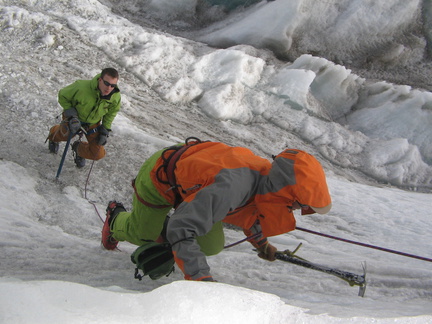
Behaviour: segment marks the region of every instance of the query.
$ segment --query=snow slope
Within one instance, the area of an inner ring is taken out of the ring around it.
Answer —
[[[279,61],[270,51],[245,45],[216,49],[195,41],[176,36],[158,26],[153,29],[137,21],[136,13],[143,9],[172,8],[167,1],[124,1],[117,6],[109,1],[79,0],[67,1],[1,1],[0,6],[2,68],[0,75],[1,142],[0,151],[0,244],[2,252],[0,294],[0,322],[46,323],[71,322],[122,322],[171,323],[175,321],[193,323],[223,323],[229,321],[233,323],[343,322],[393,322],[424,323],[432,320],[432,263],[349,244],[297,231],[270,239],[281,250],[294,248],[301,242],[300,256],[315,262],[357,273],[362,273],[361,263],[366,262],[368,269],[368,286],[365,299],[357,296],[357,289],[334,277],[278,261],[271,263],[260,260],[245,242],[208,259],[218,283],[183,282],[180,271],[157,281],[134,279],[130,254],[136,247],[123,242],[115,253],[100,248],[100,233],[104,211],[109,200],[118,199],[130,208],[132,197],[130,182],[145,159],[156,150],[191,136],[247,147],[268,158],[287,147],[301,148],[315,154],[325,167],[334,204],[330,215],[298,217],[298,226],[340,237],[430,258],[432,152],[430,92],[412,86],[365,78],[324,58],[305,54],[290,62]],[[113,125],[105,159],[77,171],[69,154],[59,180],[54,177],[61,157],[48,153],[45,137],[61,111],[56,100],[58,89],[80,78],[91,78],[107,65],[120,70],[123,107]],[[244,238],[240,231],[226,229],[226,242],[232,243]],[[366,10],[357,1],[348,2],[352,12]],[[248,16],[248,10],[258,10],[264,3],[236,13]],[[195,7],[195,1],[184,1],[182,8]],[[387,11],[381,11],[381,19],[390,20]],[[259,21],[268,27],[268,19]],[[384,7],[387,1],[376,1]]]

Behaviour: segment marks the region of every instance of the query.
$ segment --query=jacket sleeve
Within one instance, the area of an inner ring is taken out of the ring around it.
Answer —
[[[111,130],[113,120],[114,120],[117,114],[120,110],[121,104],[121,100],[120,93],[117,93],[116,96],[117,97],[115,101],[109,109],[107,113],[103,116],[102,123],[102,124],[107,130]]]
[[[207,234],[212,228],[215,223],[224,219],[228,212],[233,210],[244,203],[250,198],[253,185],[256,176],[246,168],[240,168],[222,171],[215,178],[214,182],[188,197],[177,209],[169,221],[167,232],[167,239],[171,243],[177,264],[183,271],[186,279],[198,280],[210,276],[210,269],[207,263],[206,258],[195,238]]]
[[[194,199],[188,202],[184,201],[176,210],[169,220],[167,231],[167,238],[171,245],[175,258],[177,264],[184,274],[186,279],[191,280],[199,280],[210,277],[210,268],[207,262],[206,257],[201,250],[196,238],[198,236],[202,236],[208,233],[215,222],[222,220],[229,210],[229,204],[226,203],[225,198],[229,199],[229,197],[224,197],[216,193],[219,189],[216,183],[204,188],[198,192],[190,196]]]
[[[264,246],[268,243],[268,239],[262,233],[261,227],[258,220],[254,223],[254,225],[249,229],[243,229],[244,234],[248,237],[247,241],[251,243],[256,249],[259,249]]]
[[[78,87],[76,86],[76,82],[74,83],[69,85],[61,89],[58,94],[58,101],[61,107],[65,110],[75,107],[76,103],[74,100],[74,97],[78,90]]]

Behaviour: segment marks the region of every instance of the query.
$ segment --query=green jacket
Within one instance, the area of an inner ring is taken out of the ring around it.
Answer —
[[[110,130],[113,121],[120,109],[121,99],[120,91],[118,87],[114,88],[110,95],[102,97],[98,87],[98,79],[102,74],[98,74],[91,80],[78,80],[62,89],[58,92],[58,101],[64,110],[74,107],[78,113],[78,119],[83,123],[93,125],[101,121],[103,126],[107,129]]]

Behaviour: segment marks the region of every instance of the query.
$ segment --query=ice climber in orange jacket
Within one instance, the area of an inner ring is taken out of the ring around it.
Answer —
[[[115,249],[119,241],[126,241],[139,246],[151,241],[167,241],[171,244],[176,264],[183,271],[185,279],[213,281],[205,255],[213,255],[222,251],[224,244],[223,222],[241,227],[248,237],[261,232],[249,241],[258,251],[261,258],[271,261],[275,260],[276,249],[266,238],[295,230],[295,221],[293,210],[302,208],[302,214],[320,213],[325,215],[331,208],[331,200],[322,166],[312,155],[298,149],[287,149],[275,156],[272,163],[243,147],[232,147],[219,142],[201,141],[195,138],[189,138],[186,142],[157,152],[144,163],[133,183],[135,191],[132,211],[127,213],[122,204],[114,201],[110,202],[102,236],[102,243],[106,249]],[[173,207],[174,211],[165,227],[168,214]]]

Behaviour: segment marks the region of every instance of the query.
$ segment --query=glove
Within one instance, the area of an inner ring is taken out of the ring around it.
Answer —
[[[274,261],[276,260],[275,255],[277,248],[272,245],[268,242],[267,241],[264,245],[259,248],[258,249],[259,253],[258,256],[263,259],[266,260],[270,261]]]
[[[105,145],[106,145],[109,135],[109,130],[108,130],[102,125],[101,124],[98,128],[99,135],[98,138],[98,145],[104,146]]]
[[[78,113],[76,109],[76,108],[71,107],[73,108],[70,108],[63,111],[63,115],[65,119],[69,119],[69,118],[73,117],[77,118],[78,117]]]
[[[81,123],[77,117],[71,117],[70,119],[69,117],[68,123],[69,129],[72,134],[76,134],[80,129],[81,127]]]

